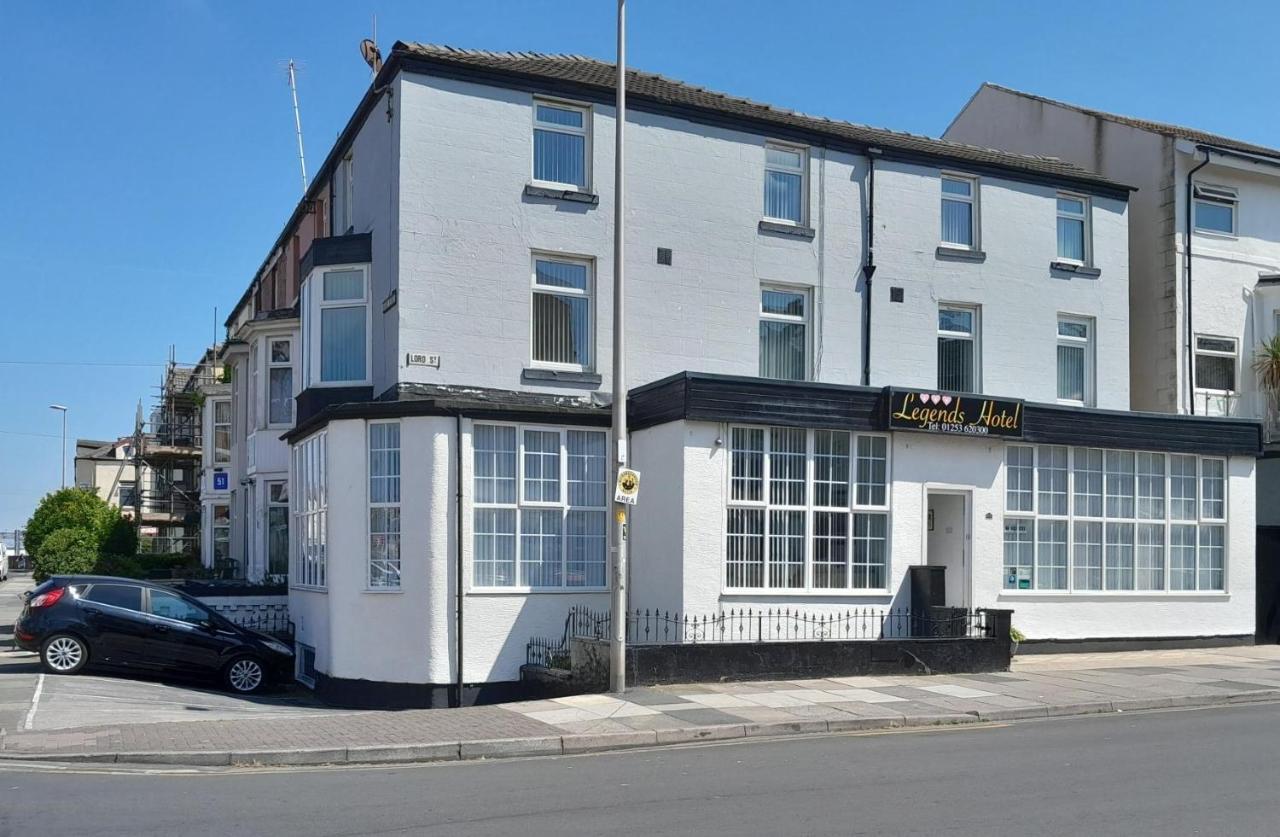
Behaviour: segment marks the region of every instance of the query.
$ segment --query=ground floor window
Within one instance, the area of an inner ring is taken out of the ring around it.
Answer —
[[[266,483],[267,491],[266,531],[267,535],[267,572],[269,576],[284,577],[288,575],[289,535],[289,521],[290,513],[287,481],[271,481]]]
[[[230,540],[231,518],[229,505],[217,504],[212,507],[212,548],[213,568],[225,567],[230,560]]]
[[[294,446],[293,452],[293,474],[295,490],[292,497],[295,526],[293,528],[295,541],[293,583],[301,586],[324,587],[327,579],[327,432],[323,431]]]
[[[483,588],[527,588],[531,589],[602,588],[606,583],[607,521],[607,433],[598,430],[498,424],[475,424],[473,431],[473,585]]]
[[[368,424],[369,486],[369,547],[368,586],[374,589],[397,589],[401,586],[400,431],[399,422],[377,422]]]
[[[1225,590],[1226,506],[1226,462],[1223,458],[1077,447],[1010,445],[1006,457],[1006,514],[1004,520],[1004,589],[1091,593],[1109,591],[1161,592],[1174,591],[1221,591]],[[1031,478],[1036,490],[1028,491]]]
[[[888,440],[885,436],[851,434],[843,431],[774,427],[733,427],[730,431],[729,460],[729,502],[726,521],[726,587],[732,589],[759,589],[882,590],[888,586]]]

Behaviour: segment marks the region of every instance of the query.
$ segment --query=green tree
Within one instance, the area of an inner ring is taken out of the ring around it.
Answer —
[[[116,522],[120,518],[119,511],[114,509],[92,491],[78,488],[66,488],[48,494],[42,499],[27,523],[24,541],[28,552],[32,557],[39,552],[43,541],[55,531],[68,528],[79,528],[91,532],[95,539],[95,548],[100,548],[111,534]]]
[[[33,577],[39,583],[54,575],[91,573],[98,560],[98,534],[84,527],[67,527],[55,531],[42,538],[39,549],[33,555]]]

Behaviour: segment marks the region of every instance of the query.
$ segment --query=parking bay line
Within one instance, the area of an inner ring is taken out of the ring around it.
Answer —
[[[24,730],[32,730],[34,719],[42,692],[46,675],[42,672],[38,677],[35,691],[33,695],[31,706],[24,720],[23,727]]]

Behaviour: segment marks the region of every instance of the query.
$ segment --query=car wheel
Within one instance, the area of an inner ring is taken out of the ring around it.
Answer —
[[[266,673],[260,661],[252,657],[238,657],[227,665],[223,674],[223,682],[230,691],[241,694],[250,694],[262,691],[266,684]]]
[[[67,634],[56,634],[45,641],[41,649],[41,662],[47,672],[55,674],[76,674],[88,663],[89,653],[87,645],[80,638]]]

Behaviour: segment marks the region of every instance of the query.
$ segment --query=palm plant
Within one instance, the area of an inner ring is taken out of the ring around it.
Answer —
[[[1258,380],[1261,390],[1266,394],[1270,411],[1274,414],[1276,407],[1280,405],[1280,333],[1263,342],[1253,358],[1252,368]]]

